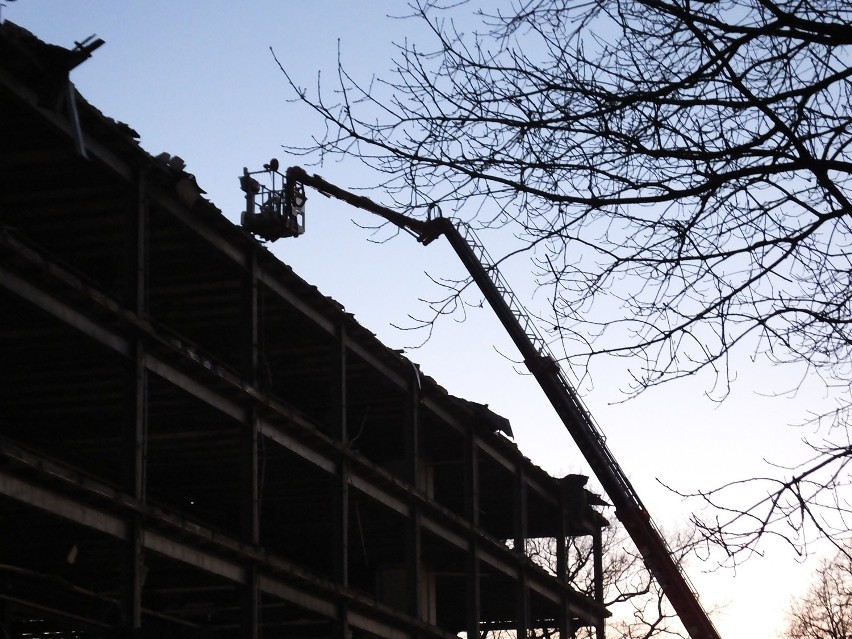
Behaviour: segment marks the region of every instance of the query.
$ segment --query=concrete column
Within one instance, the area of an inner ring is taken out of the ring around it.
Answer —
[[[471,534],[466,570],[467,636],[478,639],[480,632],[479,626],[481,618],[481,592],[479,550],[476,536]],[[478,450],[473,429],[470,426],[465,446],[464,465],[466,517],[474,528],[479,528],[479,491]]]
[[[427,620],[428,611],[424,609],[428,593],[422,591],[429,586],[423,582],[422,558],[422,535],[420,523],[420,508],[412,503],[410,519],[407,523],[406,536],[406,574],[409,612],[418,619]],[[412,365],[411,381],[406,403],[404,431],[405,461],[405,479],[412,487],[417,487],[419,470],[419,431],[420,377],[419,370]]]
[[[349,588],[349,561],[350,461],[348,453],[347,384],[347,334],[345,324],[341,321],[338,326],[334,349],[334,369],[332,373],[330,400],[333,407],[334,422],[333,426],[336,437],[343,447],[338,463],[336,488],[333,497],[335,506],[334,563],[334,571],[335,579],[342,588]],[[348,619],[348,605],[342,600],[338,606],[338,623],[336,627],[337,639],[351,639],[351,631]]]
[[[593,550],[594,572],[594,597],[597,602],[603,604],[603,553],[602,528],[596,527],[593,533]],[[596,628],[596,639],[605,639],[605,621],[602,619]]]
[[[128,366],[127,418],[124,433],[124,491],[138,502],[144,504],[146,497],[147,405],[147,376],[144,344],[138,339],[133,342],[133,351]],[[128,213],[126,292],[127,306],[139,317],[147,317],[147,264],[148,204],[145,195],[145,183],[144,174],[140,174],[137,180],[137,193]],[[144,545],[142,523],[139,514],[133,514],[127,517],[128,534],[124,547],[122,567],[122,604],[124,632],[129,637],[139,636],[142,625],[142,591],[144,584],[145,573],[143,549]]]
[[[515,537],[514,541],[515,549],[519,557],[519,574],[516,587],[516,631],[518,639],[524,639],[527,635],[530,625],[530,613],[528,580],[525,567],[526,559],[526,550],[525,545],[528,534],[527,489],[523,467],[520,463],[516,468],[515,477],[514,516]]]

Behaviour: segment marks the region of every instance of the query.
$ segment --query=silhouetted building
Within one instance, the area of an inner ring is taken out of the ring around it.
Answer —
[[[0,25],[0,629],[4,637],[318,637],[445,638],[497,629],[571,629],[603,623],[605,608],[533,562],[523,551],[527,538],[552,538],[563,566],[567,536],[599,535],[605,519],[590,507],[582,476],[555,480],[529,461],[494,426],[506,424],[486,408],[451,396],[406,358],[388,349],[338,304],[307,283],[208,202],[178,157],[148,155],[128,126],[107,118],[77,94],[67,75],[99,45],[95,40],[70,50],[46,44],[10,22]]]

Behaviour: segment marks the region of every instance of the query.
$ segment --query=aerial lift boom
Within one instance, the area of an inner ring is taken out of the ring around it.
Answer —
[[[507,285],[482,245],[468,226],[438,215],[425,220],[414,219],[333,185],[317,175],[310,175],[298,166],[287,169],[283,192],[275,200],[280,219],[251,214],[254,196],[243,186],[248,201],[253,198],[243,217],[243,226],[267,239],[300,235],[304,230],[305,185],[319,192],[375,214],[411,233],[425,246],[441,236],[445,236],[520,352],[527,367],[542,389],[615,507],[617,516],[636,545],[646,565],[661,587],[692,639],[721,639],[685,576],[673,558],[671,551],[628,478],[610,451],[600,430],[520,303]],[[241,183],[254,178],[245,170]],[[277,197],[271,190],[266,199]]]

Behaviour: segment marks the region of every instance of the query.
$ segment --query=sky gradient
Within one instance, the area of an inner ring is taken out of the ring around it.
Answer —
[[[272,1],[224,2],[53,0],[18,0],[2,6],[2,17],[26,28],[45,41],[69,47],[95,33],[107,43],[71,75],[80,93],[101,111],[139,131],[141,144],[152,156],[164,151],[181,156],[211,201],[237,224],[243,203],[238,180],[244,166],[256,171],[273,156],[285,167],[305,160],[283,156],[281,146],[306,143],[324,124],[294,100],[269,48],[299,83],[311,88],[321,72],[324,86],[333,86],[338,55],[361,82],[385,73],[395,52],[394,42],[428,37],[418,23],[386,17],[404,12],[404,4],[385,0],[363,3],[323,0],[306,3]],[[282,240],[272,247],[277,256],[324,293],[340,302],[389,347],[403,350],[452,394],[486,404],[511,420],[518,447],[533,461],[555,475],[587,471],[568,435],[529,376],[518,375],[513,347],[488,309],[470,308],[466,322],[439,321],[429,342],[416,349],[423,336],[393,328],[427,312],[422,299],[441,295],[429,277],[463,278],[462,268],[444,241],[422,248],[406,235],[389,238],[385,230],[377,238],[351,220],[372,224],[363,214],[309,192],[306,236],[297,240]],[[686,491],[710,488],[746,476],[772,473],[765,461],[787,465],[805,457],[799,440],[814,433],[786,426],[822,399],[819,388],[805,384],[795,395],[776,397],[779,390],[801,386],[796,371],[743,364],[730,396],[721,404],[707,398],[711,380],[701,377],[655,389],[625,403],[618,387],[626,371],[604,369],[585,394],[586,403],[608,437],[609,445],[659,524],[676,529],[698,504],[681,500],[662,484]],[[777,636],[789,598],[805,589],[810,573],[783,544],[767,544],[764,558],[756,557],[734,571],[724,570],[705,575],[697,563],[689,570],[707,608],[719,610],[714,622],[725,639]],[[370,179],[355,160],[308,169],[343,187],[355,188]],[[532,304],[541,302],[523,261],[511,262],[505,274],[517,293]],[[500,236],[482,234],[491,254],[499,255]]]

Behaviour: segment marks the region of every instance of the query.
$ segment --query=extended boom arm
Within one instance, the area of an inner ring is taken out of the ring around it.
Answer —
[[[686,577],[672,557],[672,553],[626,475],[609,450],[602,434],[530,319],[469,227],[457,226],[448,218],[436,217],[424,221],[409,217],[331,184],[317,175],[309,175],[301,167],[290,167],[286,173],[285,198],[291,205],[300,196],[302,207],[305,199],[303,186],[309,186],[324,194],[375,214],[415,235],[418,241],[426,245],[444,235],[483,294],[523,357],[526,365],[542,389],[616,508],[616,514],[640,552],[646,565],[660,585],[692,639],[721,639]]]

